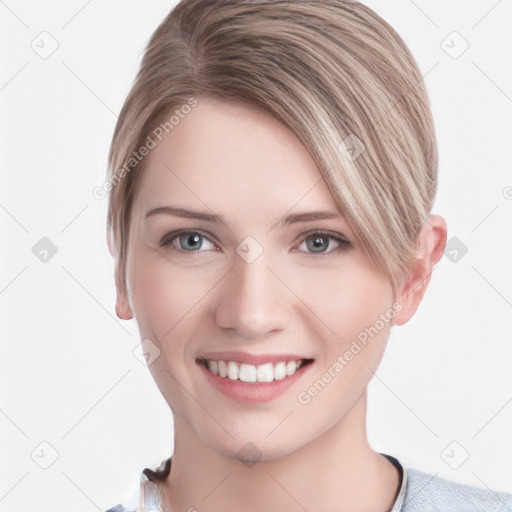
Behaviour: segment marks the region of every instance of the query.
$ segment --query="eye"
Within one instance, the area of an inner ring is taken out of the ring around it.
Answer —
[[[170,246],[174,249],[189,252],[203,252],[198,249],[204,249],[204,245],[205,241],[213,247],[206,247],[207,250],[216,249],[212,242],[204,235],[201,232],[193,230],[181,230],[181,231],[170,233],[163,237],[159,244],[161,246]]]
[[[353,244],[349,241],[340,235],[322,231],[316,231],[307,235],[303,240],[299,247],[305,245],[308,252],[323,257],[328,256],[332,256],[349,249]],[[334,241],[334,249],[328,250],[333,244]]]
[[[349,249],[353,244],[349,241],[339,234],[335,234],[323,231],[315,231],[308,234],[302,241],[299,247],[299,251],[309,253],[319,257],[333,256]],[[198,230],[181,230],[180,231],[169,233],[164,236],[159,243],[160,246],[167,246],[174,250],[191,253],[200,253],[209,250],[218,250],[211,240]],[[305,244],[306,250],[300,249]]]

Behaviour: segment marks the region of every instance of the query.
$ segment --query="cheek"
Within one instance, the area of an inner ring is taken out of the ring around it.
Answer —
[[[361,331],[375,323],[381,313],[385,312],[390,307],[392,299],[391,288],[389,280],[366,266],[347,263],[336,268],[328,269],[301,274],[300,280],[296,280],[296,286],[301,288],[300,296],[311,310],[323,323],[327,328],[327,338],[335,337],[342,341],[346,341],[358,335]]]
[[[335,334],[329,333],[324,337],[316,371],[302,386],[297,395],[297,401],[304,407],[302,421],[314,428],[316,424],[314,418],[322,418],[325,425],[333,424],[345,415],[357,401],[365,390],[379,364],[383,354],[391,323],[380,320],[381,316],[390,310],[392,302],[391,286],[386,278],[366,267],[348,265],[338,271],[316,277],[308,305],[319,315],[322,320]]]
[[[140,333],[141,339],[150,339],[158,348],[161,354],[148,368],[162,394],[175,413],[185,414],[181,383],[188,389],[193,389],[190,380],[190,364],[193,364],[189,354],[187,342],[198,327],[197,315],[201,305],[201,299],[213,285],[199,277],[192,270],[187,271],[150,251],[141,250],[133,254],[130,273],[130,290],[133,309]]]
[[[171,332],[179,329],[189,316],[194,316],[194,309],[212,287],[212,276],[207,273],[188,270],[170,262],[160,255],[150,252],[141,251],[134,256],[131,275],[131,291],[134,313],[139,324],[148,326],[156,337],[163,342],[167,336],[171,336]]]

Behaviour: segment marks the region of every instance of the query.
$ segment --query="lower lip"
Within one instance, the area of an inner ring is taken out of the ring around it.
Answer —
[[[271,382],[253,382],[249,383],[238,380],[233,380],[226,377],[221,377],[212,373],[201,363],[197,363],[205,374],[210,383],[217,389],[233,400],[242,403],[261,403],[271,401],[288,390],[292,385],[298,381],[301,377],[312,365],[312,362],[301,367],[292,375],[280,380],[274,380]]]

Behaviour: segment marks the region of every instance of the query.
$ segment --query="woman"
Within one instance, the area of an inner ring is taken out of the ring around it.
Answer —
[[[358,2],[339,0],[284,1],[274,0],[207,1],[182,0],[151,37],[135,83],[125,103],[113,137],[110,156],[108,239],[115,265],[116,313],[122,319],[136,318],[150,371],[174,416],[174,454],[155,470],[145,468],[133,499],[111,508],[110,512],[138,510],[258,511],[339,510],[397,511],[423,510],[511,510],[512,495],[450,482],[402,465],[395,457],[372,450],[365,434],[367,387],[382,358],[391,327],[405,324],[415,313],[446,244],[446,221],[431,212],[437,187],[437,146],[427,94],[415,61],[397,33],[373,11]]]

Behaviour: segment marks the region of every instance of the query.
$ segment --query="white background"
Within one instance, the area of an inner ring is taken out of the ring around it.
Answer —
[[[143,467],[155,465],[172,454],[172,418],[148,371],[132,353],[140,339],[135,321],[120,321],[115,317],[112,268],[104,237],[106,202],[93,199],[92,189],[104,181],[108,148],[116,119],[137,70],[145,42],[175,2],[162,1],[69,0],[65,1],[4,0],[0,2],[2,59],[0,78],[2,182],[0,192],[0,220],[3,244],[0,284],[1,324],[0,420],[1,444],[0,511],[104,511],[133,488]],[[446,217],[449,239],[456,236],[469,250],[457,263],[444,256],[432,275],[431,285],[415,317],[405,326],[393,328],[384,360],[370,386],[368,433],[374,449],[396,456],[405,465],[460,482],[512,492],[512,269],[511,143],[512,126],[511,1],[475,1],[377,0],[368,3],[400,33],[414,54],[425,77],[434,113],[440,152],[440,185],[434,212]],[[31,251],[42,237],[48,237],[59,251],[44,264]],[[47,30],[60,46],[47,60],[40,57],[30,45],[50,48],[51,40],[42,32]],[[450,454],[453,467],[468,451],[469,457],[458,469],[451,469],[440,453]],[[465,44],[455,31],[470,45],[459,58],[452,58]],[[59,457],[46,470],[39,466],[51,464],[54,449]]]

